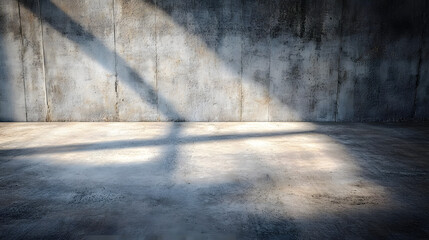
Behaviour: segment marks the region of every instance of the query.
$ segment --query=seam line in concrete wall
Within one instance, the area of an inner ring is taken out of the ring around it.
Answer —
[[[41,1],[39,0],[38,0],[39,10],[39,15],[41,30],[41,38],[42,50],[43,66],[42,66],[44,81],[44,90],[45,96],[46,112],[45,121],[50,121],[50,108],[48,98],[48,96],[46,84],[46,72],[45,67],[46,63],[45,54],[44,40],[43,27],[43,22]]]
[[[23,87],[24,97],[25,115],[25,121],[28,121],[27,112],[27,99],[26,90],[25,77],[24,58],[24,41],[22,29],[21,15],[20,2],[21,1],[17,1],[18,7],[18,8],[19,28],[21,41],[21,59],[22,77]]]
[[[241,1],[241,24],[240,28],[241,32],[240,31],[241,37],[241,41],[240,46],[241,44],[240,55],[240,122],[242,122],[243,104],[243,47],[244,43],[243,39],[244,27],[244,20],[243,1]]]
[[[119,103],[118,84],[118,79],[117,62],[116,35],[116,25],[115,4],[115,0],[112,0],[112,13],[113,23],[113,27],[114,55],[115,76],[115,82],[114,87],[116,100],[115,105],[115,117],[116,121],[119,121]]]
[[[344,15],[345,1],[343,0],[341,2],[342,6],[341,7],[341,12],[339,24],[339,48],[337,64],[337,77],[336,96],[334,114],[334,121],[337,122],[338,120],[338,111],[339,105],[338,101],[339,97],[339,91],[341,76],[341,56],[342,52],[343,34],[343,17]]]
[[[269,80],[268,89],[268,96],[267,113],[267,117],[266,121],[270,122],[271,120],[270,108],[271,104],[271,91],[272,87],[271,72],[271,64],[272,46],[271,37],[268,37],[269,54],[268,61],[268,82]],[[272,18],[270,15],[269,20],[269,24],[268,35],[271,36],[272,32],[272,27],[273,25]],[[273,10],[272,0],[271,2],[270,0],[269,5],[270,12],[273,12],[274,8]]]
[[[154,18],[155,22],[154,26],[155,34],[155,82],[156,100],[157,121],[159,122],[160,121],[159,108],[159,103],[158,98],[159,100],[158,94],[159,96],[158,85],[158,40],[157,21],[157,9],[158,11],[157,1],[155,0],[155,9]]]
[[[422,26],[420,44],[418,52],[419,58],[417,67],[417,71],[415,85],[414,93],[413,110],[413,117],[411,118],[415,119],[416,115],[417,107],[417,101],[418,89],[420,84],[421,70],[422,59],[423,49],[425,42],[424,35],[427,23],[425,11],[427,8],[428,1],[425,1],[425,5],[423,10],[422,11],[422,16],[423,22]]]

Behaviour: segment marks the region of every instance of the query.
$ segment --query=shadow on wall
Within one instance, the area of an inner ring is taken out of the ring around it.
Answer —
[[[362,121],[411,119],[422,102],[416,91],[422,65],[427,60],[421,59],[425,24],[422,20],[427,1],[414,1],[409,4],[396,1],[355,1],[351,0],[299,1],[294,0],[265,2],[257,1],[163,1],[157,2],[137,0],[132,1],[116,0],[103,5],[93,1],[75,2],[41,0],[40,13],[31,5],[31,1],[23,0],[21,5],[42,19],[45,50],[46,86],[48,98],[48,121],[98,121],[102,120],[141,121],[327,121]],[[428,79],[424,78],[419,81],[425,86]]]
[[[68,16],[65,12],[50,1],[48,0],[41,3],[41,13],[37,12],[32,12],[40,18],[46,11],[47,15],[48,16],[42,17],[43,22],[46,23],[56,31],[73,43],[88,56],[99,65],[100,65],[108,72],[115,75],[115,64],[121,66],[126,69],[127,72],[135,77],[135,81],[145,90],[145,94],[139,94],[147,104],[156,106],[159,103],[167,106],[171,106],[165,98],[158,95],[155,89],[131,67],[127,63],[121,56],[117,55],[101,40],[88,31],[73,19]],[[64,82],[58,82],[54,79],[47,79],[47,92],[55,94],[57,88],[61,89],[65,86],[58,86],[58,84],[67,84]],[[181,119],[180,115],[172,108],[168,108],[166,113],[174,119]],[[49,76],[50,71],[56,73],[55,66],[46,66],[47,75]],[[57,108],[54,95],[51,99],[51,108]],[[82,89],[83,93],[89,95],[92,94]],[[25,1],[23,5],[27,7],[29,3]],[[112,57],[115,57],[115,63],[112,63]],[[49,36],[49,29],[44,29]],[[69,90],[73,91],[75,89],[64,89],[65,91]],[[104,94],[108,95],[110,93],[106,92]],[[64,111],[68,111],[70,109],[64,109]],[[65,62],[66,66],[69,63]],[[111,83],[112,85],[118,83]],[[87,116],[81,116],[84,118]]]
[[[416,107],[425,104],[414,99],[425,97],[417,95],[418,80],[421,72],[423,39],[428,35],[425,13],[428,9],[427,1],[415,1],[411,3],[400,1],[301,1],[291,0],[289,1],[243,1],[239,4],[231,1],[201,1],[183,4],[172,1],[161,1],[157,6],[189,33],[197,36],[204,41],[211,50],[230,67],[241,67],[243,80],[243,113],[244,119],[254,120],[267,112],[268,116],[260,118],[272,120],[390,121],[410,119],[414,117]],[[225,40],[234,31],[242,37],[242,64],[229,64],[229,58],[222,50]],[[256,108],[254,115],[246,117]],[[241,18],[242,23],[237,23],[237,18]],[[425,82],[429,81],[426,77],[420,81]],[[246,85],[257,83],[254,87]]]

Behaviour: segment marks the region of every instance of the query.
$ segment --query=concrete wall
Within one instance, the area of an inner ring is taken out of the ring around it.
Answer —
[[[77,1],[43,0],[1,0],[0,8],[0,120],[7,121],[380,121],[429,120],[429,52],[428,1],[314,0],[275,0],[271,1],[251,0],[204,0],[200,1],[182,0],[81,0]]]

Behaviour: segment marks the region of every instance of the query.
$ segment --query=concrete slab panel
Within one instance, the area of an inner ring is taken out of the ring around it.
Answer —
[[[22,29],[23,43],[23,59],[25,88],[25,94],[27,110],[27,121],[45,121],[47,116],[47,108],[45,82],[44,69],[44,64],[42,31],[40,15],[40,4],[39,0],[34,1],[32,0],[20,0],[20,13]]]
[[[14,0],[7,0],[3,1],[0,1],[0,121],[26,121],[25,91],[24,86],[22,59],[22,39],[19,15],[20,17],[18,2]]]
[[[93,1],[48,1],[41,1],[42,11],[43,31],[45,50],[45,64],[48,106],[48,121],[110,121],[116,118],[115,106],[116,102],[115,85],[115,64],[113,20],[113,1],[106,2],[101,0]]]
[[[115,35],[116,51],[117,55],[121,60],[117,62],[118,86],[117,85],[118,99],[118,107],[119,121],[158,121],[157,103],[158,103],[156,91],[157,86],[156,79],[157,70],[156,33],[155,25],[156,17],[156,7],[152,1],[145,1],[137,0],[133,1],[115,0]],[[146,84],[141,84],[143,80]]]
[[[243,20],[242,69],[242,121],[268,121],[268,110],[270,99],[269,93],[270,79],[270,58],[271,54],[270,41],[270,32],[271,26],[270,24],[272,12],[271,5],[260,1],[247,1],[243,6]]]
[[[425,9],[422,16],[423,18],[422,22],[424,23],[422,27],[424,27],[422,30],[421,48],[420,51],[421,56],[419,61],[418,72],[419,75],[417,80],[415,106],[415,113],[414,117],[418,120],[429,120],[429,26],[428,21],[429,7],[429,3],[426,1]]]
[[[421,16],[423,2],[419,1],[406,2],[398,1],[361,1],[347,0],[344,5],[342,27],[342,44],[339,88],[338,97],[338,112],[337,121],[386,121],[411,119],[413,115],[413,109],[417,71],[418,67],[421,29],[422,25]]]
[[[270,87],[270,101],[269,112],[271,121],[303,121],[307,120],[318,121],[335,121],[335,112],[339,42],[339,26],[341,7],[341,2],[336,0],[316,1],[293,1],[276,1],[273,6],[273,14],[271,32],[271,61],[270,74],[271,78]]]
[[[169,104],[159,102],[159,112],[166,112],[164,116],[160,116],[161,120],[218,121],[240,121],[240,80],[241,42],[239,31],[240,18],[236,16],[235,10],[239,7],[234,1],[200,2],[191,2],[163,1],[159,3],[160,12],[157,16],[158,75],[158,94],[168,99]],[[172,109],[177,113],[171,114]]]

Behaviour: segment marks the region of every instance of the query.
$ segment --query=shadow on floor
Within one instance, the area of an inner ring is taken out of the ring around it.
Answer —
[[[90,236],[117,236],[122,239],[165,239],[180,237],[212,239],[307,239],[382,238],[395,239],[428,237],[428,162],[427,139],[428,126],[413,127],[398,125],[344,124],[317,124],[315,131],[287,133],[283,132],[228,135],[181,136],[181,132],[172,130],[169,134],[170,139],[155,140],[155,144],[162,144],[164,150],[157,158],[144,162],[97,165],[65,164],[53,164],[43,161],[43,155],[36,162],[23,155],[1,155],[0,168],[0,207],[0,239],[80,239]],[[283,144],[293,137],[304,136],[308,133],[323,140],[317,146],[324,151],[317,153],[316,149],[289,149],[284,144],[284,154],[276,155],[275,151],[257,152],[243,148],[236,149],[228,155],[206,153],[209,159],[187,154],[180,147],[185,143],[191,145],[192,141],[219,141],[214,144],[222,147],[222,139],[248,140],[257,137],[277,136],[275,145]],[[323,154],[332,150],[336,151],[330,157],[340,154],[341,164],[357,166],[358,172],[345,167],[327,171],[307,164],[319,161],[327,161]],[[52,149],[43,149],[43,154],[49,154]],[[344,146],[345,153],[341,153],[341,148],[335,146]],[[140,147],[151,146],[140,143]],[[125,141],[125,146],[132,143]]]

